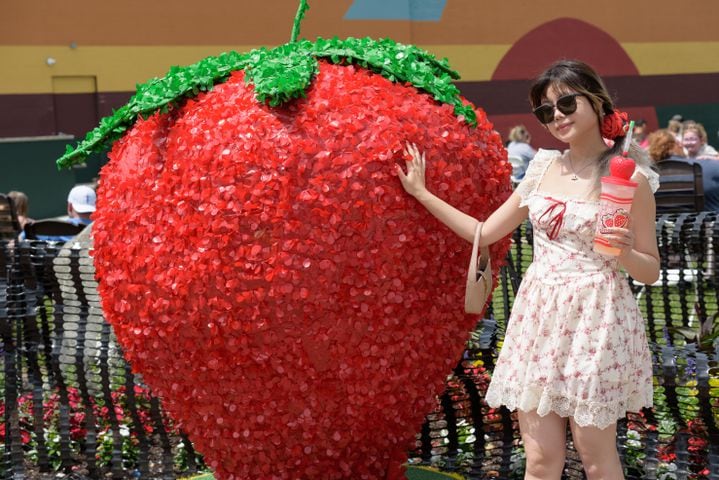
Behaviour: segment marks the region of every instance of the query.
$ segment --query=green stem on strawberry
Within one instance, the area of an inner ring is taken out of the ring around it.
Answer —
[[[453,105],[456,116],[462,116],[469,125],[476,126],[476,116],[472,107],[463,103],[458,89],[451,81],[459,78],[458,73],[451,69],[446,59],[439,60],[429,53],[415,46],[399,44],[390,39],[373,40],[369,38],[327,39],[318,38],[315,42],[304,40],[287,44],[271,49],[261,48],[242,54],[235,52],[224,53],[216,57],[208,57],[195,64],[184,67],[172,67],[167,75],[137,86],[137,92],[126,105],[100,121],[100,125],[86,135],[85,139],[74,148],[68,146],[65,153],[57,162],[59,168],[66,168],[84,161],[87,156],[110,146],[130,128],[139,117],[146,118],[157,112],[165,112],[172,106],[178,105],[226,80],[234,70],[246,70],[246,80],[254,85],[257,99],[273,107],[304,96],[318,70],[317,58],[337,64],[350,64],[354,62],[395,82],[407,83],[433,96],[437,101]]]
[[[293,25],[290,42],[292,43],[296,42],[300,32],[300,26],[301,22],[304,17],[305,13],[309,8],[309,6],[306,0],[300,0],[300,3]]]

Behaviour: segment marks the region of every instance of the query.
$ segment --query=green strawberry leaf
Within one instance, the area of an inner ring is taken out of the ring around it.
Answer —
[[[226,81],[234,70],[246,70],[245,81],[253,83],[258,101],[266,102],[271,108],[302,97],[318,71],[318,59],[341,65],[357,64],[394,82],[407,83],[429,94],[439,102],[452,105],[456,115],[472,126],[477,126],[475,111],[463,102],[459,90],[451,81],[459,78],[458,73],[450,68],[447,59],[439,60],[429,53],[415,46],[400,44],[390,39],[352,38],[342,40],[335,37],[331,39],[318,38],[314,43],[307,40],[288,43],[272,49],[261,48],[246,53],[228,52],[215,57],[208,57],[195,64],[183,67],[172,66],[164,77],[151,79],[144,84],[137,85],[135,94],[128,103],[105,118],[75,148],[69,147],[57,162],[58,168],[66,168],[84,161],[89,154],[107,149],[141,118],[148,118],[157,112],[165,112],[202,92],[209,91],[217,84]],[[298,11],[300,17],[307,7],[303,0]],[[300,33],[293,28],[293,36]]]
[[[303,42],[286,44],[271,50],[260,49],[255,61],[246,71],[247,81],[253,83],[258,101],[267,103],[272,107],[280,105],[295,98],[302,98],[318,69],[317,60],[308,54],[311,44],[308,40]]]

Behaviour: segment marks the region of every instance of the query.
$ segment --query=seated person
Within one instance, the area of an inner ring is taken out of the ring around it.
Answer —
[[[79,185],[72,188],[68,196],[67,203],[67,210],[68,216],[67,221],[76,225],[82,224],[87,225],[92,224],[91,215],[96,209],[96,192],[91,188],[84,185]]]
[[[60,221],[68,223],[72,225],[88,225],[92,223],[91,214],[96,210],[96,195],[93,189],[84,185],[80,185],[72,188],[67,199],[67,216],[59,219]],[[37,235],[37,240],[61,242],[72,240],[75,235]],[[24,239],[24,231],[20,238]]]
[[[704,195],[705,206],[704,209],[708,211],[719,212],[719,160],[709,159],[699,159],[694,161],[700,164],[702,168]]]
[[[643,119],[638,119],[635,123],[633,131],[633,139],[642,149],[647,150],[649,145],[648,136],[648,127],[646,121]]]
[[[704,209],[710,211],[719,212],[719,160],[709,159],[687,159],[678,154],[681,152],[681,146],[672,133],[667,130],[658,130],[649,135],[649,153],[652,159],[656,162],[660,162],[666,160],[675,160],[699,164],[702,168],[702,179],[704,194]]]
[[[681,133],[683,129],[683,117],[680,115],[674,115],[669,121],[666,130],[673,134],[677,140],[677,141],[682,142],[682,135]]]
[[[683,135],[682,139],[686,157],[690,159],[710,159],[719,160],[719,152],[707,143],[707,134],[702,124],[694,122],[686,125],[683,131]]]
[[[648,146],[647,150],[654,163],[669,159],[672,160],[684,160],[683,148],[673,133],[668,130],[662,129],[651,133],[648,137]]]
[[[508,157],[513,157],[521,160],[521,165],[513,165],[513,175],[518,182],[523,178],[529,163],[533,159],[536,154],[536,150],[530,145],[531,139],[531,135],[524,125],[517,125],[511,129],[508,137],[509,141],[507,147]]]
[[[21,231],[27,223],[34,221],[28,217],[29,203],[28,197],[25,193],[18,191],[11,191],[6,195],[11,198],[16,212],[17,218],[19,225]]]

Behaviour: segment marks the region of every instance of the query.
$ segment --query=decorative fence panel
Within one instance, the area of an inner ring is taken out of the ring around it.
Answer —
[[[0,432],[5,448],[0,467],[1,479],[55,478],[55,470],[65,472],[65,478],[176,478],[194,473],[204,466],[190,443],[163,413],[159,401],[151,396],[139,377],[132,374],[101,311],[90,253],[91,241],[87,231],[66,245],[38,242],[3,243],[0,262],[6,274],[0,286],[0,334],[2,338],[2,428]],[[643,311],[654,361],[655,407],[620,420],[618,446],[629,479],[719,479],[719,373],[717,369],[719,320],[717,300],[719,293],[719,225],[716,213],[657,216],[662,273],[658,284],[646,286],[627,279]],[[483,401],[515,293],[532,256],[532,231],[528,224],[517,231],[486,318],[477,327],[461,361],[447,381],[447,388],[417,436],[417,447],[410,452],[410,463],[434,466],[472,478],[523,478],[524,458],[515,414],[505,409],[491,409]],[[569,436],[565,479],[584,478],[581,463]]]

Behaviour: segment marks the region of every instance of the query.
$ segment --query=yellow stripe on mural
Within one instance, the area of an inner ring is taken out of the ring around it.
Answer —
[[[486,81],[491,79],[492,74],[501,60],[511,47],[511,45],[420,45],[420,46],[439,58],[448,58],[450,63],[451,67],[460,73],[462,81]]]
[[[638,69],[640,75],[675,75],[719,72],[719,42],[654,42],[650,43],[625,43],[621,44]],[[495,69],[512,45],[423,45],[422,47],[439,57],[447,57],[452,67],[460,73],[463,81],[485,81],[490,80]]]
[[[97,90],[101,92],[118,92],[135,91],[136,84],[145,82],[151,78],[162,76],[174,65],[187,65],[195,63],[203,58],[231,50],[247,51],[258,47],[253,45],[231,46],[147,46],[119,47],[80,47],[73,49],[66,46],[0,46],[0,63],[3,67],[3,73],[0,77],[0,94],[39,94],[52,93],[53,77],[86,76],[95,76],[97,80]]]
[[[94,93],[97,91],[95,77],[93,76],[53,76],[53,93],[58,94],[77,94]]]
[[[207,56],[216,55],[233,49],[242,52],[258,47],[254,45],[231,46],[227,45],[205,46],[152,46],[80,47],[73,49],[66,46],[0,46],[0,62],[3,66],[3,73],[0,77],[0,94],[45,94],[53,92],[53,77],[70,77],[93,76],[97,79],[97,92],[123,92],[134,91],[137,83],[143,83],[151,78],[164,75],[172,65],[189,65]],[[626,43],[622,44],[642,75],[689,74],[719,72],[719,42],[667,42],[663,43]],[[440,58],[447,57],[453,67],[460,73],[463,81],[489,81],[495,69],[512,45],[421,45]]]
[[[714,73],[719,72],[719,42],[654,42],[650,43],[623,43],[622,46],[636,65],[641,75],[659,75],[682,74]]]

